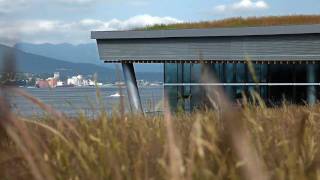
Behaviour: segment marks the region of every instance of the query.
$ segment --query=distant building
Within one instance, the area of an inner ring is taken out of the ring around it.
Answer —
[[[49,84],[47,80],[38,79],[36,82],[35,86],[38,88],[49,88]]]
[[[53,78],[57,80],[61,79],[60,78],[60,73],[59,72],[55,72],[54,75],[54,77]]]
[[[56,88],[58,85],[58,83],[60,76],[59,72],[55,72],[54,75],[54,77],[50,77],[45,80],[41,79],[37,79],[36,82],[35,86],[39,88]]]
[[[82,75],[78,75],[76,76],[72,76],[72,77],[67,79],[67,85],[82,86],[95,86],[96,82],[89,79],[82,78],[84,77]],[[102,85],[102,83],[97,83],[97,85]]]
[[[57,87],[61,87],[66,85],[65,82],[61,81],[58,81],[57,83]]]
[[[48,78],[47,81],[49,85],[50,88],[55,88],[57,85],[58,80],[54,78]]]
[[[80,81],[82,80],[82,76],[74,76],[72,77],[67,79],[67,84],[69,85],[80,86]]]

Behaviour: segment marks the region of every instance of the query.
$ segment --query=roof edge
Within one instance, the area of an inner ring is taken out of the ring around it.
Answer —
[[[272,26],[265,26],[247,27],[225,28],[218,28],[196,29],[188,29],[166,30],[145,30],[123,31],[91,31],[91,39],[103,40],[104,39],[141,39],[164,38],[172,38],[195,37],[206,37],[241,36],[247,36],[280,35],[307,34],[320,34],[320,24],[314,24],[310,25],[294,25]]]

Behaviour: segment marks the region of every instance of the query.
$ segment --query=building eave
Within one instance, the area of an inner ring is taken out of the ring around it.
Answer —
[[[244,36],[256,36],[279,35],[287,35],[310,34],[320,34],[320,24],[315,24],[313,25],[298,25],[276,26],[271,26],[251,27],[229,28],[222,28],[200,29],[190,29],[168,30],[156,30],[134,31],[91,31],[91,39],[103,40],[130,39],[147,39],[170,38],[181,38],[204,37],[221,37]]]

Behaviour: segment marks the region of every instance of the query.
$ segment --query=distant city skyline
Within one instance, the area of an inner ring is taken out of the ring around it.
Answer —
[[[0,43],[5,44],[12,44],[16,42],[43,43],[69,43],[76,44],[93,42],[90,38],[90,30],[125,30],[148,25],[213,20],[241,16],[260,16],[277,15],[300,14],[320,14],[320,1],[316,0],[293,1],[287,0],[222,0],[218,1],[200,0],[196,1],[192,0],[178,0],[174,1],[166,0],[159,1],[155,0],[45,0],[0,0],[0,24],[2,28],[0,30]]]

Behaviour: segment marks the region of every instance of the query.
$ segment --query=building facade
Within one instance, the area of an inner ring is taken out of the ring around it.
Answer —
[[[134,103],[139,96],[136,86],[132,63],[164,63],[164,87],[170,101],[171,107],[182,107],[187,110],[203,106],[207,100],[203,87],[222,87],[230,99],[234,101],[241,99],[243,94],[250,96],[251,92],[255,91],[269,104],[278,104],[284,100],[300,104],[307,103],[314,104],[319,96],[318,91],[319,87],[320,33],[320,25],[300,25],[296,26],[281,26],[233,28],[199,29],[144,31],[92,32],[92,38],[97,40],[100,57],[107,63],[122,63],[129,92],[134,98],[130,102]],[[204,68],[210,71],[211,81],[203,82],[202,73]],[[134,107],[139,108],[138,102]]]
[[[207,99],[204,86],[208,86],[211,88],[219,87],[224,89],[225,94],[234,102],[240,101],[245,94],[249,100],[253,92],[257,92],[264,101],[269,105],[277,105],[285,101],[296,104],[315,103],[320,94],[319,83],[320,71],[318,63],[313,64],[279,63],[270,64],[262,62],[255,63],[247,62],[233,62],[227,63],[206,64],[207,68],[209,67],[213,81],[211,82],[203,82],[201,75],[205,64],[164,64],[165,71],[164,72],[165,90],[170,101],[171,107],[181,107],[188,110],[206,105]]]

